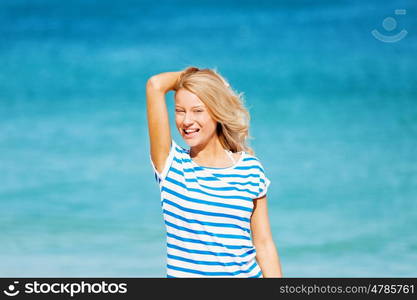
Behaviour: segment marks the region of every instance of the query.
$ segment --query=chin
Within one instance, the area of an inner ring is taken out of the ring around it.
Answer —
[[[188,146],[190,147],[194,147],[199,144],[197,140],[191,139],[187,139],[183,138],[183,139]]]
[[[192,139],[188,138],[185,138],[183,135],[182,137],[183,139],[186,144],[191,148],[191,147],[195,147],[201,144],[202,142],[201,137],[191,138]]]

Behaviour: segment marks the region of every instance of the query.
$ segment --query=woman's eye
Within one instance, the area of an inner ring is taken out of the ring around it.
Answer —
[[[201,110],[197,110],[194,112],[204,112]]]

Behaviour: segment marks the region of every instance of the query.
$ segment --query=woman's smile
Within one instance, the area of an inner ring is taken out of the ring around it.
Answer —
[[[195,137],[197,136],[199,131],[201,130],[197,128],[192,128],[194,129],[183,129],[184,137],[188,139],[191,138]]]

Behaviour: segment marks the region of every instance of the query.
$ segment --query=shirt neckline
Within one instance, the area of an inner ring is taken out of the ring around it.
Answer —
[[[215,167],[211,167],[201,166],[192,160],[191,156],[190,155],[190,150],[187,150],[187,153],[190,159],[191,163],[199,167],[204,169],[219,170],[225,170],[234,169],[243,159],[246,153],[245,151],[241,151],[241,154],[239,158],[235,164],[229,167],[219,168]]]

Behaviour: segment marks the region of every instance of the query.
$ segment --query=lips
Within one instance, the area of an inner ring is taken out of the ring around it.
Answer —
[[[188,129],[183,129],[183,133],[186,138],[192,138],[196,136],[200,130],[201,129],[195,128],[190,128]]]

